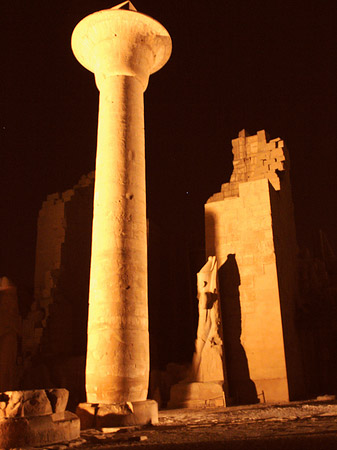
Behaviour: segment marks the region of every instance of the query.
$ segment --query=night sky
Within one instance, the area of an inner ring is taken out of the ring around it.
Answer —
[[[282,137],[290,150],[292,184],[299,243],[314,248],[318,229],[322,228],[337,251],[337,198],[336,194],[337,140],[337,99],[336,88],[337,62],[336,35],[337,9],[334,1],[267,1],[213,0],[208,2],[184,0],[134,0],[134,5],[138,10],[155,18],[167,28],[173,40],[173,53],[167,65],[151,77],[145,96],[145,111],[148,215],[160,225],[195,240],[196,246],[203,240],[203,203],[230,178],[232,167],[231,141],[243,127],[251,134],[266,128],[271,138]],[[1,2],[0,11],[2,45],[1,49],[0,168],[1,199],[0,204],[0,275],[9,275],[18,284],[30,286],[33,279],[37,216],[43,200],[49,194],[71,188],[81,176],[93,170],[95,161],[98,97],[93,75],[81,66],[73,56],[70,45],[72,31],[78,22],[88,14],[113,6],[119,2],[101,0],[13,0]]]

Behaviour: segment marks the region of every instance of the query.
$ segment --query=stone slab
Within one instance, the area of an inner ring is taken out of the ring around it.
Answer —
[[[168,404],[168,408],[197,408],[222,406],[226,406],[223,388],[221,384],[208,382],[201,382],[183,383],[183,382],[172,386],[170,393],[170,400]]]
[[[130,402],[107,404],[102,404],[82,403],[78,405],[76,412],[81,422],[81,429],[126,426],[141,425],[154,424],[158,423],[158,405],[156,401],[152,400],[145,400],[147,401]]]
[[[60,413],[41,416],[6,418],[0,420],[0,448],[5,449],[38,446],[40,447],[60,442],[73,440],[78,438],[80,434],[80,422],[78,417],[69,411],[65,411],[60,419]]]

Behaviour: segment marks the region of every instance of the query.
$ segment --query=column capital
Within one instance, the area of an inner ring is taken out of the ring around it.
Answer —
[[[78,23],[72,34],[72,50],[78,61],[86,68],[95,74],[97,85],[100,85],[99,80],[116,75],[126,75],[138,78],[145,90],[147,86],[149,76],[160,69],[169,59],[172,48],[172,44],[170,36],[166,29],[158,22],[152,18],[136,11],[112,8],[91,14]]]

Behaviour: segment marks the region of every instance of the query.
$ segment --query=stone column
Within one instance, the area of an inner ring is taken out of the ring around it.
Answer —
[[[143,96],[150,74],[160,69],[168,61],[171,51],[171,39],[165,28],[153,19],[136,11],[129,1],[113,8],[97,12],[83,19],[75,28],[72,38],[72,49],[79,62],[95,74],[96,84],[100,92],[92,243],[89,303],[87,363],[86,370],[87,402],[97,404],[113,404],[127,402],[137,402],[146,400],[148,388],[149,368],[148,314],[147,297],[147,250],[146,225],[144,118]],[[131,9],[120,9],[127,6]]]

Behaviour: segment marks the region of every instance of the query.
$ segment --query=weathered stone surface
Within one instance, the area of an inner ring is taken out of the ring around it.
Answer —
[[[29,416],[36,416],[49,415],[53,413],[52,407],[48,398],[44,390],[36,390],[32,391],[23,391],[22,412],[22,416],[26,417]]]
[[[161,68],[169,58],[172,46],[170,36],[163,26],[151,18],[135,11],[124,10],[122,4],[111,9],[97,12],[86,17],[75,28],[72,37],[72,49],[79,62],[95,74],[95,80],[100,93],[95,185],[89,300],[87,359],[86,370],[86,389],[88,402],[106,404],[144,401],[147,397],[149,373],[149,354],[147,288],[147,252],[145,174],[144,115],[143,94],[148,84],[149,76]]]
[[[45,416],[26,417],[14,418],[7,418],[0,420],[0,448],[4,449],[25,447],[30,446],[42,446],[64,441],[76,439],[79,437],[80,429],[80,421],[76,415],[66,410],[63,420],[59,420],[57,416],[53,414]]]
[[[283,172],[289,168],[289,159],[288,152],[283,141],[279,138],[268,140],[264,130],[258,131],[256,135],[251,136],[243,129],[239,134],[238,138],[232,140],[233,148],[233,171],[231,177],[230,182],[222,185],[220,193],[215,194],[207,201],[209,202],[221,200],[228,197],[237,197],[239,194],[239,184],[247,182],[262,179],[267,179],[271,183],[275,190],[280,190],[280,183],[279,172]]]
[[[76,413],[77,415],[80,419],[80,425],[81,429],[86,429],[95,428],[95,419],[97,408],[97,404],[84,403],[80,403],[77,407],[76,409]]]
[[[132,402],[128,402],[121,408],[106,408],[106,404],[103,408],[98,408],[96,416],[96,427],[124,426],[154,424],[158,423],[158,404],[153,400],[145,400],[147,401]]]
[[[68,402],[69,394],[68,390],[64,389],[49,389],[45,391],[47,395],[51,404],[52,410],[55,413],[60,413],[65,411]]]
[[[172,386],[170,394],[170,401],[168,404],[168,408],[186,408],[205,407],[226,406],[225,395],[223,387],[220,383],[204,382],[182,382]]]
[[[233,140],[234,168],[230,183],[223,185],[219,196],[209,198],[205,209],[206,255],[217,255],[225,347],[230,396],[233,403],[252,403],[264,398],[268,401],[284,401],[301,397],[303,390],[303,375],[301,370],[297,336],[294,326],[295,309],[297,294],[296,273],[297,269],[296,258],[297,251],[291,194],[288,154],[283,141],[279,138],[267,141],[265,131],[260,131],[253,137],[242,131],[237,139]]]
[[[21,417],[22,415],[23,392],[24,391],[7,391],[1,394],[1,398],[6,405],[5,408],[5,416],[10,418],[15,417]]]
[[[67,404],[69,394],[66,389],[51,389],[47,391],[43,390],[8,391],[0,393],[0,418],[10,418],[25,417],[51,415],[53,413],[60,414],[64,412]]]
[[[6,415],[6,402],[0,401],[0,419],[4,418]]]
[[[76,412],[81,422],[81,429],[113,427],[124,426],[137,425],[156,424],[158,421],[158,404],[153,400],[145,400],[147,401],[133,402],[128,402],[116,404],[95,404],[83,403],[78,405]]]
[[[133,412],[133,406],[131,402],[125,402],[127,403],[119,404],[99,404],[97,407],[97,416],[106,416],[111,414],[114,415],[125,415],[132,414]]]
[[[39,211],[37,234],[34,286],[34,296],[35,300],[31,306],[31,310],[23,321],[23,328],[22,349],[24,355],[35,355],[39,348],[42,335],[47,339],[46,344],[49,352],[56,354],[66,351],[84,355],[86,348],[87,310],[88,284],[90,259],[94,171],[87,175],[82,177],[74,187],[62,193],[49,195]],[[72,385],[71,374],[63,367],[64,374],[68,385]],[[78,392],[83,391],[84,387],[79,385]]]

